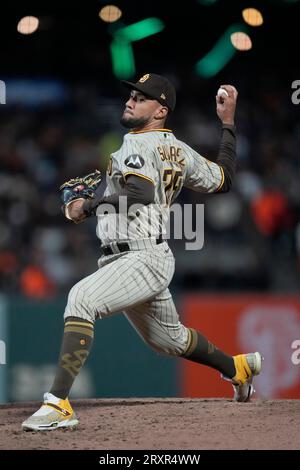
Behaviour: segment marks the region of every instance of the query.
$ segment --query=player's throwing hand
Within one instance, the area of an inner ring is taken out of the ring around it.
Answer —
[[[224,93],[216,96],[216,108],[217,114],[223,124],[234,125],[234,118],[237,99],[238,93],[235,87],[229,84],[220,86],[227,92],[228,96]]]

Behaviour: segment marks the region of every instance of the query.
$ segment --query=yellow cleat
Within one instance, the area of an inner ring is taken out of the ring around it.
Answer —
[[[44,393],[44,404],[39,408],[40,409],[22,423],[22,430],[29,430],[38,431],[47,430],[51,430],[59,428],[75,427],[79,422],[70,404],[68,399],[63,400],[49,393]]]
[[[252,384],[253,377],[257,375],[261,372],[262,367],[262,363],[263,357],[259,352],[254,352],[256,353],[251,353],[234,356],[233,357],[236,370],[236,375],[231,379],[234,390],[234,401],[241,402],[245,402],[249,401],[252,395],[255,391]]]

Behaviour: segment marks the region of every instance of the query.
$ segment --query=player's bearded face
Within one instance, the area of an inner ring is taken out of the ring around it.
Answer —
[[[140,93],[135,91],[132,91],[129,99],[126,104],[126,106],[120,121],[123,126],[127,128],[142,128],[153,119],[153,114],[157,108],[157,104],[155,100],[148,99]]]

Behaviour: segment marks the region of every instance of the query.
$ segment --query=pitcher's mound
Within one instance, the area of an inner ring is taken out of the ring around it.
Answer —
[[[300,435],[299,431],[300,413],[300,400],[276,400],[268,401],[254,400],[250,403],[234,403],[226,399],[185,399],[175,398],[131,399],[100,399],[71,401],[81,423],[73,430],[56,430],[44,432],[24,432],[21,428],[21,422],[38,409],[41,403],[27,403],[0,405],[0,449],[96,449],[100,450],[129,449],[157,450],[174,449],[180,450],[191,449],[300,449]]]

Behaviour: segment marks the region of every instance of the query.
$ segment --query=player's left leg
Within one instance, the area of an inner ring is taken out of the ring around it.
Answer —
[[[181,357],[194,362],[208,366],[217,370],[225,377],[229,379],[235,386],[235,401],[247,401],[250,397],[250,392],[252,392],[252,387],[251,383],[253,376],[259,374],[261,367],[261,357],[259,353],[244,354],[237,356],[230,356],[219,349],[213,344],[201,333],[193,329],[185,327],[180,321],[170,291],[167,289],[158,295],[150,302],[127,309],[124,313],[127,318],[146,343],[159,353],[174,356]]]
[[[44,394],[43,405],[31,416],[22,423],[23,430],[34,430],[38,431],[45,430],[50,430],[60,428],[75,427],[78,423],[78,419],[68,399],[69,391],[75,379],[86,360],[92,347],[94,335],[94,327],[93,323],[82,318],[68,316],[70,317],[66,318],[62,343],[54,381],[50,391]]]
[[[111,256],[105,256],[99,259],[99,269],[94,273],[79,281],[70,291],[65,312],[65,325],[60,355],[53,385],[49,393],[44,394],[44,403],[36,413],[23,422],[22,427],[27,430],[47,430],[65,427],[74,426],[78,421],[68,400],[68,396],[72,386],[91,350],[94,333],[94,323],[97,317],[107,317],[139,303],[143,303],[154,297],[168,285],[174,272],[174,259],[171,253],[165,254],[163,244],[146,251],[132,251]]]

